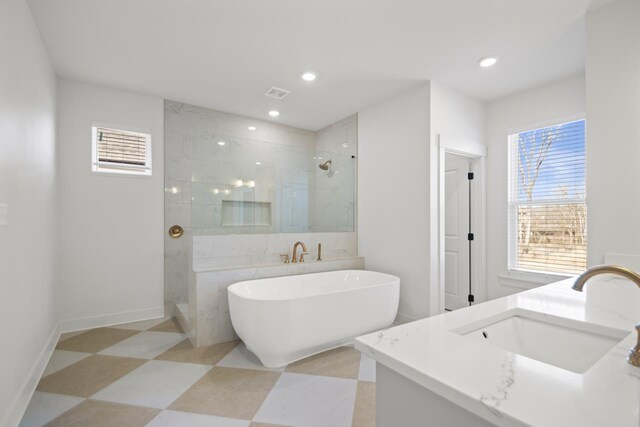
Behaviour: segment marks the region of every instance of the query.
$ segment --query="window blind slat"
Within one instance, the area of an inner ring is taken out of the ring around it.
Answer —
[[[150,155],[149,134],[113,129],[102,127],[94,127],[95,147],[94,170],[137,171],[142,171],[146,174],[150,173]]]
[[[587,213],[585,193],[585,121],[581,120],[556,126],[522,132],[510,136],[509,229],[509,269],[515,269],[561,273],[576,273],[586,269]]]

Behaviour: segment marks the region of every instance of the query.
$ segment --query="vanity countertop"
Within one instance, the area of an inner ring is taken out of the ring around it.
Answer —
[[[482,418],[498,426],[599,426],[640,427],[640,368],[628,364],[625,357],[636,342],[635,323],[640,320],[640,289],[630,281],[611,276],[590,279],[583,292],[571,290],[574,279],[569,279],[470,307],[405,324],[357,338],[356,348],[387,367]],[[473,340],[454,331],[467,325],[514,309],[522,309],[627,331],[630,333],[585,372],[580,374],[506,351],[480,340]]]

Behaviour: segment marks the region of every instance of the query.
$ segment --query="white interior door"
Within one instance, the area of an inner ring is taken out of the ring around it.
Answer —
[[[452,310],[468,306],[469,274],[469,244],[467,238],[469,227],[469,186],[467,174],[470,170],[470,159],[447,153],[445,157],[445,216],[444,220],[445,232],[445,309]]]

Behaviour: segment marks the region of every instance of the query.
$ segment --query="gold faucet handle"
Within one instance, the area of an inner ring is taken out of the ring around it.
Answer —
[[[310,253],[307,251],[303,252],[301,252],[299,262],[304,262],[304,255],[308,255]]]
[[[289,254],[287,253],[285,254],[280,254],[280,257],[284,259],[284,263],[287,264],[285,263],[290,263],[290,261]]]

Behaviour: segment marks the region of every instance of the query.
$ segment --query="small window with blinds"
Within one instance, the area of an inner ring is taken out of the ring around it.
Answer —
[[[114,126],[101,126],[93,124],[92,131],[93,146],[92,155],[92,171],[97,172],[140,175],[151,175],[151,136],[149,132],[144,132],[120,129]]]
[[[509,270],[568,274],[581,273],[586,267],[587,233],[587,218],[585,172],[585,120],[571,122],[509,135],[510,168],[509,193]]]

